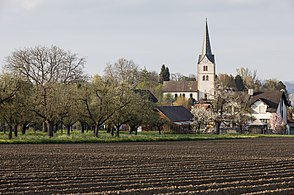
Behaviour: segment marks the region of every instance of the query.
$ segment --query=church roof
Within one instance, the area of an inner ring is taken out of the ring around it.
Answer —
[[[203,54],[199,55],[198,63],[202,61],[205,56],[213,63],[214,63],[214,55],[212,53],[210,42],[208,27],[207,20],[206,21],[206,26],[204,34],[204,38],[203,42],[202,53]]]
[[[182,80],[184,81],[164,81],[163,86],[162,92],[197,92],[198,90],[198,82],[196,81],[188,81]]]

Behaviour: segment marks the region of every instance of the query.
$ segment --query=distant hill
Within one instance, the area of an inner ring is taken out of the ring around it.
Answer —
[[[289,94],[290,94],[294,93],[294,81],[287,81],[283,83],[286,85],[286,88]]]
[[[294,106],[294,94],[293,93],[289,95],[289,100],[291,101],[291,105]]]
[[[288,90],[289,98],[290,100],[292,105],[294,105],[294,81],[285,81],[287,82],[283,82],[286,86],[287,92]]]

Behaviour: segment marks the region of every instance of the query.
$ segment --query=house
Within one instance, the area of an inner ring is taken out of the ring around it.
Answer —
[[[284,92],[276,90],[277,91],[272,91],[258,92],[252,93],[249,100],[249,106],[251,107],[252,111],[252,115],[255,120],[250,123],[249,122],[249,126],[254,127],[258,127],[260,131],[255,133],[265,133],[266,129],[271,129],[270,122],[271,117],[274,113],[278,114],[281,118],[284,124],[287,125],[287,115],[289,103]],[[291,133],[289,131],[289,126],[287,132],[287,133]]]
[[[164,125],[164,130],[168,131],[172,131],[180,133],[189,132],[191,131],[191,121],[193,116],[189,110],[182,106],[160,106],[155,109],[159,112],[160,116],[168,121],[168,124]]]
[[[294,120],[292,119],[291,119],[287,121],[287,132],[288,130],[287,134],[289,134],[294,135]]]

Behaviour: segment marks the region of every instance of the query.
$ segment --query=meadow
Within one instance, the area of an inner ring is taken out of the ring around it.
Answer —
[[[95,137],[92,131],[86,131],[84,134],[77,130],[72,130],[71,135],[67,135],[65,130],[63,131],[59,131],[52,137],[47,136],[47,132],[28,130],[25,135],[19,133],[17,137],[13,137],[10,141],[8,138],[8,132],[0,132],[0,144],[29,144],[70,143],[100,143],[123,142],[139,142],[162,141],[181,141],[204,140],[227,139],[243,139],[248,138],[271,137],[294,137],[293,135],[273,135],[251,134],[219,134],[221,135],[213,134],[177,134],[170,132],[164,132],[164,131],[160,134],[156,131],[146,131],[140,132],[136,135],[134,134],[130,134],[126,131],[121,131],[119,138],[111,136],[112,135],[104,130],[99,130],[99,137]]]

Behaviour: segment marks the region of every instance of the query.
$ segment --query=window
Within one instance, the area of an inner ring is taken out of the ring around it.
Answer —
[[[205,75],[203,75],[203,81],[205,81]]]
[[[190,97],[192,100],[193,98],[193,94],[191,92]]]
[[[208,66],[203,66],[203,71],[208,71]]]
[[[207,74],[206,76],[206,80],[208,81],[209,80],[209,76]]]
[[[269,120],[267,119],[260,119],[260,121],[264,123],[269,124]]]
[[[178,94],[175,94],[175,100],[177,100]]]
[[[184,99],[185,98],[185,94],[183,94]]]

